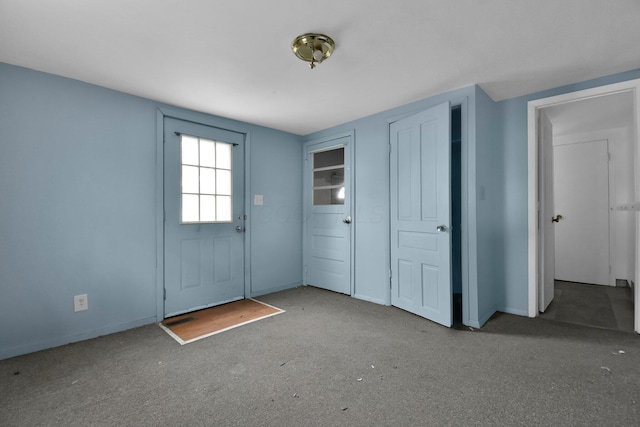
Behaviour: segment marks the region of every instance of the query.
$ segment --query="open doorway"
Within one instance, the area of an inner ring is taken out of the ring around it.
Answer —
[[[555,270],[553,299],[540,316],[548,319],[615,330],[633,331],[633,295],[629,284],[633,282],[635,269],[635,224],[632,211],[624,210],[624,206],[634,199],[633,124],[633,97],[629,91],[543,108],[543,112],[548,117],[552,127],[551,150],[553,169],[553,215]]]
[[[638,190],[636,182],[638,159],[638,120],[637,96],[639,80],[529,102],[529,315],[533,317],[554,307],[551,303],[557,293],[555,280],[561,277],[560,292],[570,293],[600,291],[604,289],[574,287],[565,289],[572,282],[609,285],[638,283],[638,257],[637,244],[638,227],[637,210]],[[576,225],[578,217],[595,217],[582,214],[586,211],[593,214],[598,210],[599,226],[591,219],[567,235],[567,231]],[[637,307],[631,321],[631,328],[638,332],[640,325]],[[583,184],[583,200],[569,200],[573,206],[568,207],[568,199],[580,199],[578,187]],[[589,242],[581,242],[578,236],[582,234]],[[638,300],[636,286],[633,299]],[[570,213],[568,218],[560,209]],[[560,182],[556,181],[556,175],[560,175]]]
[[[461,231],[462,223],[462,122],[462,109],[460,105],[456,105],[451,108],[451,209],[451,254],[452,260],[451,264],[452,268],[452,300],[453,326],[462,325],[462,320],[463,309],[462,302],[462,235]]]

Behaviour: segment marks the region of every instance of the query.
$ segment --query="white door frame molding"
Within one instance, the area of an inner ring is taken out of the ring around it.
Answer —
[[[538,313],[538,289],[540,281],[538,270],[538,235],[537,231],[538,211],[538,156],[539,150],[537,121],[539,110],[549,107],[604,96],[628,92],[633,95],[635,140],[635,170],[640,172],[640,79],[627,81],[564,94],[530,101],[528,103],[528,313],[529,317],[536,317]],[[634,300],[639,302],[640,268],[640,213],[636,213],[636,266]],[[634,317],[634,330],[640,333],[640,311],[636,303]],[[636,206],[640,201],[640,185],[636,178]]]

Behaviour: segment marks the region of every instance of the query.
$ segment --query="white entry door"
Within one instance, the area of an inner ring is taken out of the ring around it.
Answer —
[[[450,103],[445,103],[391,124],[390,131],[391,153],[390,157],[391,231],[391,301],[393,305],[447,326],[452,326],[451,242],[450,115]]]
[[[171,316],[244,298],[244,145],[244,135],[234,132],[170,118],[164,119],[164,207],[165,211],[164,240],[165,317]]]
[[[305,283],[311,285],[340,293],[351,294],[351,221],[350,148],[351,143],[349,135],[344,137],[306,145],[305,174],[305,228]]]
[[[604,285],[610,285],[609,202],[609,171],[608,140],[602,140],[554,146],[554,177],[555,211],[563,217],[555,226],[555,278],[559,280]]]

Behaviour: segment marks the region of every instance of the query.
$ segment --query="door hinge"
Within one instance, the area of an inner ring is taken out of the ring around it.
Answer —
[[[389,269],[389,277],[391,280],[392,276],[392,269]]]
[[[163,288],[163,300],[167,301],[166,300],[166,288]]]
[[[608,154],[608,161],[611,161],[611,153],[610,152],[606,153]]]
[[[390,155],[392,151],[392,146],[390,143],[388,146],[388,151]]]

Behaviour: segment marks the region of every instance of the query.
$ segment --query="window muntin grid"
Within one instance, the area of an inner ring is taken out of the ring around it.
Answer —
[[[180,141],[181,198],[180,215],[180,223],[184,224],[203,223],[232,223],[232,144],[181,134]]]

